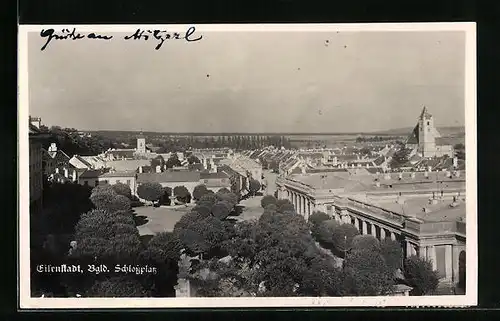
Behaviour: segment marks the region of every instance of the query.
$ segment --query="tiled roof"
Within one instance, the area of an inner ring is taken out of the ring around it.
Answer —
[[[105,177],[103,178],[110,177],[134,177],[137,173],[133,171],[123,171],[119,172],[115,171],[113,172],[109,172],[101,174],[100,177]]]
[[[414,128],[410,135],[409,135],[407,139],[406,144],[418,144],[419,142],[418,137],[419,129],[419,125],[417,124]]]
[[[104,173],[100,170],[96,170],[91,169],[87,170],[80,175],[79,178],[96,178],[100,176],[100,175]]]
[[[445,137],[437,137],[436,136],[435,141],[436,146],[451,146],[451,144],[449,138]]]
[[[175,182],[198,182],[200,179],[200,173],[198,172],[178,171],[180,172],[173,172],[151,173],[137,173],[137,183],[152,182],[164,183]]]
[[[135,153],[135,150],[133,149],[118,149],[116,150],[110,150],[105,152],[106,155],[112,155],[116,158],[120,158],[122,157],[129,158],[133,158]]]
[[[337,172],[347,172],[347,169],[343,168],[316,168],[314,169],[308,169],[307,172],[310,173],[314,174],[315,173],[320,173]]]
[[[205,173],[201,172],[200,175],[200,179],[214,179],[229,178],[229,177],[226,173],[222,172],[210,173]]]
[[[140,166],[147,166],[151,165],[149,160],[139,159],[132,159],[130,160],[121,160],[107,161],[106,163],[107,167],[111,167],[115,169],[117,171],[133,171],[137,170]]]
[[[379,166],[385,162],[386,160],[384,156],[381,156],[377,158],[372,162],[377,166]]]
[[[78,155],[74,155],[75,160],[76,159],[82,163],[86,166],[90,168],[92,167],[92,165],[80,156]]]

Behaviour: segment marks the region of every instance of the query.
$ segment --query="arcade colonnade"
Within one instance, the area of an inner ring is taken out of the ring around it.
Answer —
[[[380,241],[388,238],[401,243],[406,257],[417,255],[431,262],[434,269],[439,272],[442,281],[454,282],[458,282],[459,276],[459,257],[465,249],[465,245],[455,241],[445,242],[436,242],[432,240],[423,241],[410,237],[403,232],[401,228],[390,226],[369,218],[369,215],[360,215],[342,208],[338,212],[333,205],[327,206],[325,210],[321,209],[337,221],[354,225],[362,235],[372,235]],[[303,216],[306,221],[309,217],[317,208],[314,200],[303,194],[290,189],[281,190],[281,197],[289,199],[294,206],[298,214]]]

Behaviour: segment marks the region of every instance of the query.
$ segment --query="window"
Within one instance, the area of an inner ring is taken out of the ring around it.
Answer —
[[[131,184],[131,180],[127,180],[127,185],[130,186]]]
[[[87,183],[89,183],[86,179],[84,182],[85,187],[86,186],[90,185]]]
[[[427,121],[427,125],[429,126],[430,125],[430,121]]]

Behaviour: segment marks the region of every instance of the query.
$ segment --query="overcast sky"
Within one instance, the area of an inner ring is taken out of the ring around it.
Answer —
[[[183,41],[165,42],[159,50],[154,50],[156,41],[122,41],[123,34],[114,34],[115,40],[106,42],[86,39],[75,41],[52,41],[44,51],[39,50],[45,41],[36,33],[29,34],[29,92],[30,115],[41,117],[44,124],[88,130],[135,130],[177,132],[366,132],[413,126],[424,104],[434,116],[437,126],[464,125],[464,96],[465,34],[461,32],[334,32],[205,32],[201,41],[187,43]]]

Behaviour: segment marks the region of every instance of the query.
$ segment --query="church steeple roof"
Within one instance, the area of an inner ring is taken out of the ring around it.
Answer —
[[[145,137],[142,130],[141,130],[138,136],[137,135],[138,140],[140,138],[145,138]]]
[[[420,118],[421,119],[427,119],[432,117],[432,116],[428,111],[426,106],[424,106],[421,113]]]

